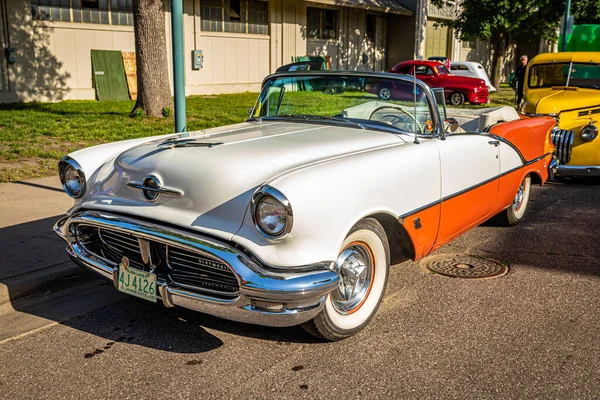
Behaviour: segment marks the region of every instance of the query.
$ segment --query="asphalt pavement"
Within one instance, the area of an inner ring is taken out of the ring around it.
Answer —
[[[179,308],[169,309],[138,299],[118,295],[110,282],[99,281],[75,269],[53,289],[30,291],[11,299],[11,271],[21,271],[21,276],[52,270],[66,261],[63,244],[46,231],[71,202],[66,198],[66,207],[34,216],[1,224],[0,235],[4,262],[0,268],[0,281],[6,288],[13,313],[0,314],[1,325],[18,318],[38,321],[38,328],[4,332],[6,339],[0,344],[0,398],[14,399],[143,398],[208,398],[212,399],[281,398],[516,399],[600,399],[600,344],[598,340],[600,292],[600,213],[600,182],[585,180],[534,187],[526,220],[511,229],[483,224],[438,251],[435,255],[470,254],[499,260],[510,268],[507,276],[491,279],[456,279],[433,274],[423,267],[430,258],[393,266],[383,305],[369,327],[354,337],[338,343],[324,343],[296,328],[269,328],[231,322]],[[0,185],[0,196],[5,200],[6,187]],[[46,201],[59,192],[48,190]],[[19,205],[8,214],[17,216]],[[3,200],[1,219],[5,219]]]

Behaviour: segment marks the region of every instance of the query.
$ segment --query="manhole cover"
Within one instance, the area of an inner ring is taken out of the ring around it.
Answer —
[[[445,276],[471,279],[478,278],[489,278],[502,276],[508,273],[508,267],[495,260],[467,255],[440,255],[427,258],[425,266],[428,270]]]

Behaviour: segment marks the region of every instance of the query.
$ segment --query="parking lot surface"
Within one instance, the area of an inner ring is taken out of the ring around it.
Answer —
[[[586,180],[534,187],[526,220],[511,229],[483,224],[438,251],[434,254],[469,254],[496,259],[511,268],[506,276],[492,279],[457,279],[434,274],[423,268],[428,259],[393,266],[384,303],[372,323],[359,335],[337,343],[320,342],[298,328],[269,328],[230,322],[178,308],[170,309],[138,299],[119,296],[111,284],[89,277],[45,297],[52,300],[53,308],[39,306],[46,301],[43,295],[13,302],[12,307],[23,319],[32,318],[55,323],[0,342],[0,398],[13,399],[143,398],[208,398],[212,399],[269,398],[391,398],[408,399],[439,398],[472,399],[597,399],[600,392],[600,345],[598,341],[600,290],[600,212],[600,183]],[[75,301],[92,303],[97,298],[101,308],[88,307],[75,316],[62,320],[55,310],[70,307]]]

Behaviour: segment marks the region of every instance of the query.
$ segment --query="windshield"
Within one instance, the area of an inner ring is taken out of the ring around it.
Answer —
[[[300,75],[275,77],[266,82],[252,113],[252,118],[269,119],[284,119],[296,122],[315,122],[347,125],[351,127],[365,129],[382,129],[415,134],[432,135],[434,130],[433,117],[425,90],[411,81],[399,78],[384,78],[356,75]]]
[[[600,65],[591,63],[554,63],[552,64],[544,64],[532,66],[529,72],[528,83],[530,88],[549,88],[555,86],[571,86],[585,88],[600,88]]]
[[[445,66],[443,65],[438,65],[436,67],[438,74],[445,74],[449,73]]]

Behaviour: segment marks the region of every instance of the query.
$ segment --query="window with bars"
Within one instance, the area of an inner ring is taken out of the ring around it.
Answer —
[[[133,26],[132,0],[31,0],[32,16],[33,20],[104,24]]]
[[[255,0],[201,0],[201,30],[213,32],[228,32],[258,34],[268,35],[268,2]]]
[[[311,7],[307,7],[307,37],[311,39],[328,40],[337,38],[337,22],[338,14],[337,10],[324,9]]]

